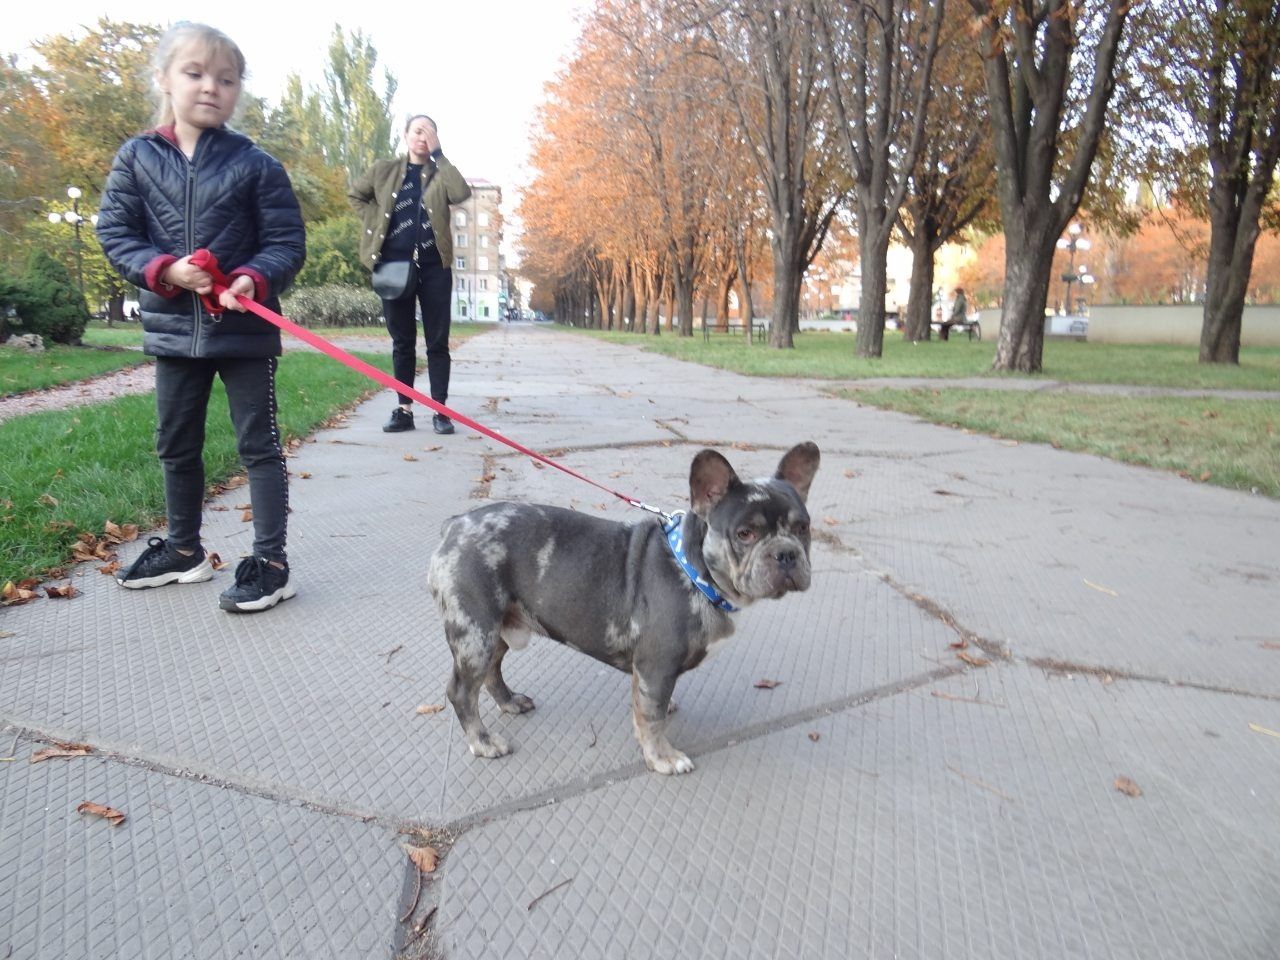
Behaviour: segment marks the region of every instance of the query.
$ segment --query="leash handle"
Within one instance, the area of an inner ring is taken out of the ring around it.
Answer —
[[[390,375],[343,350],[335,344],[245,296],[237,296],[238,301],[252,313],[300,339],[340,363],[401,394],[410,396],[420,403],[504,445],[606,492],[628,504],[667,517],[665,513],[589,478],[483,425],[397,380]],[[206,309],[215,315],[225,312],[216,297],[228,287],[227,277],[223,274],[214,255],[209,250],[201,249],[191,255],[191,262],[213,276],[213,293],[200,295]]]

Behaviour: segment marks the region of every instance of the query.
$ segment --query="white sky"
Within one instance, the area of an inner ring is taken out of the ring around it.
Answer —
[[[150,0],[115,0],[109,3],[68,0],[46,4],[28,1],[9,5],[0,36],[0,54],[16,53],[27,63],[30,43],[47,36],[71,33],[107,14],[113,20],[166,25],[180,19],[197,19],[222,29],[241,47],[247,60],[249,92],[276,102],[289,72],[299,73],[306,87],[322,87],[330,36],[336,22],[348,31],[362,29],[400,85],[394,104],[398,129],[407,113],[427,112],[438,122],[443,150],[466,177],[487,179],[503,187],[504,214],[510,216],[517,199],[516,188],[527,181],[528,133],[542,90],[571,51],[578,34],[578,16],[590,0],[473,0],[456,3],[376,4],[366,6],[346,0],[311,0],[286,4],[225,0],[207,7],[208,17],[181,5]]]

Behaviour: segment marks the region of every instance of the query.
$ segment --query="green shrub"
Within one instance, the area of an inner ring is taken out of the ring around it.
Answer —
[[[4,309],[11,305],[17,315],[7,318],[6,324],[13,332],[38,334],[47,340],[64,344],[78,343],[89,319],[89,313],[70,273],[63,265],[43,250],[37,248],[30,256],[25,274],[18,282],[9,281],[5,286],[4,295],[10,302]]]
[[[295,288],[283,302],[284,313],[288,318],[308,328],[381,326],[383,322],[381,301],[369,286],[332,285]]]
[[[317,224],[307,225],[307,262],[295,282],[297,288],[333,285],[368,286],[369,274],[359,263],[360,224],[352,214],[330,218]]]

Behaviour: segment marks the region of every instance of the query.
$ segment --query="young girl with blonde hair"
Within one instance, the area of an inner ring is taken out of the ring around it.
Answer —
[[[117,581],[126,588],[209,581],[214,572],[200,538],[205,485],[202,454],[208,401],[215,374],[224,382],[240,457],[248,474],[254,526],[253,554],[238,564],[234,584],[220,595],[220,608],[234,612],[262,611],[294,595],[285,548],[288,504],[287,473],[278,428],[274,378],[282,345],[278,328],[246,312],[235,296],[246,296],[279,312],[279,296],[291,283],[305,260],[305,233],[298,202],[282,164],[227,125],[241,92],[246,65],[241,51],[225,33],[203,24],[178,23],[161,38],[153,65],[159,104],[155,129],[129,139],[117,154],[102,197],[97,232],[107,258],[126,279],[138,287],[145,352],[156,357],[157,453],[164,469],[168,538],[151,537],[147,549]],[[212,252],[231,284],[217,299],[226,312],[211,314],[200,298],[213,292],[213,277],[190,259],[202,247]]]

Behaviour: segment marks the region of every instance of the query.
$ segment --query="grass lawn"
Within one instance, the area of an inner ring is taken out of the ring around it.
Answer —
[[[838,392],[858,402],[912,414],[930,421],[1012,439],[1049,444],[1063,449],[1091,453],[1129,463],[1175,471],[1195,480],[1280,498],[1280,401],[1168,397],[1128,397],[1025,393],[973,390],[883,389]]]
[[[856,358],[854,335],[809,331],[796,334],[794,350],[775,350],[760,344],[750,345],[743,338],[718,335],[705,344],[699,331],[691,338],[593,331],[557,326],[561,330],[658,352],[676,358],[756,376],[781,376],[826,379],[861,379],[877,377],[928,377],[932,378],[1009,377],[1152,386],[1280,390],[1280,348],[1243,349],[1240,367],[1200,365],[1196,348],[1166,345],[1116,345],[1069,341],[1048,341],[1045,346],[1042,373],[1032,375],[991,372],[995,346],[991,341],[937,340],[916,344],[904,340],[898,332],[886,331],[882,358]]]
[[[0,583],[38,574],[65,564],[78,531],[101,533],[107,520],[152,528],[164,517],[163,475],[154,451],[154,397],[149,394],[117,398],[105,403],[63,411],[24,415],[0,424],[0,531]],[[339,411],[380,389],[368,379],[318,354],[300,353],[287,354],[280,364],[277,380],[280,428],[284,439],[306,436]],[[205,457],[207,482],[212,486],[241,471],[221,381],[216,381],[209,411]],[[361,359],[389,371],[390,356],[363,355]]]
[[[131,350],[104,350],[55,344],[38,354],[0,347],[0,397],[82,380],[151,362],[149,358]]]

